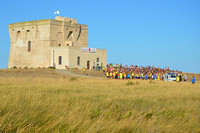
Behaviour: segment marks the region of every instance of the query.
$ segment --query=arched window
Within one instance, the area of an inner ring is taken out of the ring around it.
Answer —
[[[30,30],[26,30],[26,34],[25,38],[26,40],[30,40]]]
[[[17,31],[17,37],[21,37],[21,32],[19,31]]]
[[[21,32],[19,31],[17,31],[17,37],[16,35],[17,39],[21,38]]]

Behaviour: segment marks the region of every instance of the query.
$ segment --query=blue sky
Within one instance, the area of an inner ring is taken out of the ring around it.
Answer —
[[[36,0],[32,1],[24,0],[10,0],[8,1],[0,0],[0,15],[1,19],[0,24],[0,68],[7,68],[8,63],[10,43],[8,29],[8,25],[12,23],[45,19],[54,19],[55,15],[53,13],[58,10],[60,11],[60,16],[70,17],[77,19],[79,23],[89,25],[89,47],[94,48],[103,48],[108,50],[107,58],[108,63],[117,63],[139,65],[151,65],[163,67],[167,66],[173,69],[177,69],[186,72],[191,72],[200,73],[200,0],[120,0],[121,1],[113,0],[97,0],[99,1],[91,0],[56,0],[52,1],[48,0]]]

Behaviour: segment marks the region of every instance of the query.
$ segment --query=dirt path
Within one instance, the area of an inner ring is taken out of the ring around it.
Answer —
[[[68,70],[57,70],[59,69],[55,70],[56,72],[62,74],[75,77],[88,78],[102,79],[105,79],[105,77],[99,77],[92,75],[90,75],[86,74],[88,75],[76,73],[72,71]]]

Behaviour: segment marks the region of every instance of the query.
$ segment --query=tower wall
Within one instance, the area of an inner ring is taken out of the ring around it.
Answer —
[[[50,29],[51,29],[50,33],[51,41],[51,46],[54,47],[64,47],[68,46],[83,47],[88,47],[88,26],[86,25],[74,23],[66,21],[64,21],[66,19],[61,19],[61,20],[51,20],[51,24]]]
[[[49,64],[50,59],[49,55],[50,39],[50,20],[41,20],[39,21],[35,21],[19,23],[9,25],[10,43],[11,41],[10,50],[9,61],[8,68],[15,67],[13,66],[20,67],[34,67],[32,68],[39,67],[46,67],[50,66],[50,62]]]

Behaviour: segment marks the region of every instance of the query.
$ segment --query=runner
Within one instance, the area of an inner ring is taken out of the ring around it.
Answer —
[[[84,72],[84,75],[86,70],[84,66],[83,68],[83,74]]]
[[[121,71],[120,73],[120,79],[124,78],[123,77],[123,75]]]
[[[196,83],[195,82],[195,77],[193,75],[192,84]]]
[[[133,78],[140,79],[145,79],[145,80],[149,79],[160,80],[164,80],[164,75],[167,75],[169,73],[176,73],[179,78],[176,80],[180,81],[183,76],[181,71],[177,71],[171,70],[168,68],[167,67],[163,68],[163,69],[159,67],[157,68],[154,66],[145,66],[147,67],[140,66],[134,65],[136,66],[131,65],[127,66],[129,65],[122,66],[122,64],[113,64],[111,63],[105,67],[102,68],[105,73],[106,76],[110,78],[113,79],[117,78],[118,79],[135,79]],[[184,78],[184,82],[186,78],[185,79],[185,75]],[[108,72],[108,76],[107,75]]]

